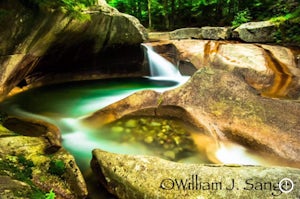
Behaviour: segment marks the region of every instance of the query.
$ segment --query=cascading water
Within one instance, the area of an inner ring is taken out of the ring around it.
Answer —
[[[148,60],[150,72],[151,77],[158,77],[173,78],[177,78],[182,76],[176,66],[155,52],[151,46],[147,46],[146,44],[142,44],[143,48],[144,46],[146,56]]]
[[[88,170],[92,149],[97,148],[104,150],[118,153],[137,154],[146,154],[153,155],[153,148],[148,148],[138,143],[134,144],[130,143],[122,142],[116,137],[112,138],[108,136],[111,132],[100,132],[92,127],[87,127],[81,124],[81,118],[94,112],[116,101],[120,100],[137,91],[145,89],[152,89],[158,91],[162,91],[176,87],[185,82],[190,77],[181,75],[175,66],[153,51],[150,47],[143,45],[146,49],[147,57],[151,73],[151,76],[146,78],[106,80],[66,83],[62,85],[54,85],[42,88],[32,89],[9,98],[0,104],[0,110],[6,112],[10,115],[15,116],[33,118],[47,121],[56,125],[61,129],[63,140],[63,145],[68,151],[74,155],[78,164],[83,171]],[[225,146],[223,150],[219,151],[217,155],[219,160],[224,160],[218,156],[232,157],[232,149]],[[207,143],[199,143],[203,140],[208,140],[198,137],[195,139],[196,145],[200,148],[209,144]],[[199,157],[195,156],[192,162],[199,161]],[[232,162],[232,158],[227,162],[225,163]],[[153,125],[157,125],[155,121]]]
[[[56,125],[62,130],[63,146],[76,156],[77,160],[82,164],[81,167],[88,168],[92,149],[97,148],[113,152],[121,152],[133,154],[146,153],[151,154],[151,150],[149,151],[143,148],[124,144],[120,144],[117,140],[107,140],[104,135],[102,138],[92,127],[83,126],[80,121],[84,117],[108,105],[124,98],[135,92],[145,89],[152,89],[158,91],[164,91],[176,87],[185,82],[190,77],[181,75],[175,66],[162,57],[147,46],[143,45],[145,47],[151,73],[151,77],[136,79],[127,79],[90,81],[74,83],[66,83],[60,86],[54,85],[46,87],[29,90],[25,92],[8,99],[0,104],[0,110],[6,112],[10,115],[24,117],[33,118],[47,121]],[[223,150],[220,156],[224,156],[223,154],[228,151]],[[40,102],[37,107],[36,102]],[[197,138],[194,140],[202,140]]]
[[[81,125],[80,119],[106,106],[124,98],[135,92],[145,89],[152,89],[161,92],[174,88],[185,82],[190,77],[186,76],[181,76],[176,67],[145,45],[142,45],[146,48],[147,58],[150,66],[151,76],[143,78],[130,79],[106,80],[92,81],[73,83],[66,83],[60,86],[54,85],[30,90],[13,97],[0,104],[0,109],[11,115],[42,120],[47,121],[56,125],[62,130],[63,146],[76,156],[78,153],[77,161],[82,163],[81,167],[88,168],[92,149],[97,148],[113,152],[123,152],[132,154],[141,152],[141,149],[134,152],[134,147],[128,145],[120,144],[116,141],[101,139],[95,141],[95,133],[91,126],[87,128]],[[39,100],[39,107],[34,103]],[[24,98],[29,99],[24,102]]]

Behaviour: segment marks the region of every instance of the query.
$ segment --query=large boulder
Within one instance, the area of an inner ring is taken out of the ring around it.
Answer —
[[[202,37],[203,39],[218,40],[227,40],[231,38],[232,31],[230,27],[213,27],[205,26],[207,27],[202,27],[201,30]]]
[[[155,42],[149,43],[156,51],[174,63],[179,63],[179,69],[184,71],[183,67],[193,65],[195,69],[199,69],[208,66],[216,68],[239,72],[243,75],[247,83],[259,91],[262,95],[272,97],[287,98],[285,97],[296,99],[300,97],[300,68],[298,67],[297,58],[300,52],[300,48],[291,48],[275,45],[255,44],[251,44],[232,42],[205,40],[192,40],[176,41]]]
[[[284,198],[297,198],[300,193],[299,188],[300,170],[290,168],[251,166],[225,165],[214,165],[186,164],[171,162],[156,157],[144,156],[135,156],[115,154],[99,150],[93,150],[93,158],[91,162],[92,169],[99,180],[111,193],[122,199],[159,198],[169,199],[182,198],[194,199],[197,198],[271,198],[275,197]]]
[[[58,138],[55,143],[53,143],[53,135],[57,129],[51,125],[44,122],[32,121],[28,123],[25,119],[22,123],[20,119],[18,121],[23,127],[12,127],[16,130],[24,134],[21,134],[11,131],[0,125],[0,198],[45,198],[47,193],[54,192],[57,198],[68,198],[73,199],[86,198],[88,193],[85,181],[75,161],[74,157],[67,152],[64,148],[57,146],[57,141],[61,147],[61,144]],[[9,128],[11,126],[6,123]],[[35,124],[35,128],[31,127]],[[50,130],[53,132],[48,132]]]
[[[213,136],[217,136],[217,139],[228,139],[249,147],[257,152],[266,153],[265,157],[272,157],[280,161],[276,163],[280,165],[287,163],[289,165],[299,166],[300,162],[299,156],[300,122],[299,118],[300,112],[300,104],[296,102],[285,100],[268,99],[256,94],[258,93],[246,83],[240,73],[230,72],[208,68],[203,68],[193,75],[193,77],[184,85],[176,89],[161,94],[154,91],[144,91],[136,93],[124,99],[96,112],[91,116],[84,119],[85,124],[95,127],[100,127],[107,123],[111,122],[130,115],[137,115],[166,116],[164,117],[172,116],[189,123],[199,128],[203,128]],[[281,116],[284,110],[284,117]]]
[[[262,21],[258,22],[254,22],[244,23],[234,30],[234,32],[238,34],[238,37],[242,40],[246,42],[257,43],[266,43],[275,42],[275,34],[277,30],[276,25],[269,21]]]
[[[53,153],[57,151],[62,147],[61,142],[61,133],[59,129],[56,126],[46,122],[40,121],[42,120],[26,119],[13,117],[9,117],[4,120],[2,125],[6,128],[13,132],[17,133],[21,135],[35,137],[42,137],[46,139],[47,141],[47,147],[45,148],[45,152],[48,153]]]
[[[46,76],[48,81],[63,81],[81,79],[91,79],[104,74],[115,74],[120,73],[124,75],[138,73],[139,75],[145,73],[142,67],[143,53],[139,45],[146,39],[146,32],[144,27],[140,24],[136,18],[119,12],[108,5],[103,1],[98,2],[99,5],[86,10],[82,14],[86,19],[75,18],[59,10],[55,10],[33,7],[26,1],[5,1],[0,2],[1,9],[5,11],[1,18],[0,40],[2,41],[0,45],[0,94],[3,96],[23,80],[23,85],[29,84],[38,80],[42,77]],[[59,74],[56,78],[55,74]]]

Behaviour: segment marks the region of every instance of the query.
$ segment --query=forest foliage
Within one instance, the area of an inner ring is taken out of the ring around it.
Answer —
[[[235,26],[248,21],[257,21],[268,20],[275,17],[284,17],[293,15],[295,13],[299,18],[299,13],[295,12],[299,9],[300,4],[299,0],[107,0],[109,4],[121,11],[135,16],[147,27],[160,30],[165,29],[169,30],[172,29],[189,26],[229,26],[233,25]]]
[[[107,0],[110,5],[117,8],[120,11],[133,15],[139,19],[143,25],[153,30],[173,30],[178,28],[187,27],[218,26],[229,26],[236,27],[243,23],[251,21],[257,21],[270,20],[278,24],[281,30],[277,35],[278,41],[281,41],[283,37],[290,40],[297,40],[300,42],[300,0]]]
[[[300,43],[300,0],[105,0],[112,6],[116,8],[120,11],[137,17],[144,26],[151,30],[163,31],[168,30],[173,30],[178,28],[187,27],[218,26],[229,26],[236,27],[243,23],[251,21],[257,21],[270,20],[278,25],[280,31],[276,35],[278,42],[295,42]],[[78,18],[82,18],[81,12],[90,6],[97,4],[97,0],[19,0],[32,7],[42,7],[59,8],[68,13]]]
[[[87,19],[88,17],[89,16],[83,14],[82,12],[90,6],[92,6],[96,4],[97,0],[20,0],[24,5],[32,9],[38,9],[36,10],[43,9],[60,9],[64,12],[68,13],[71,16],[78,19]]]

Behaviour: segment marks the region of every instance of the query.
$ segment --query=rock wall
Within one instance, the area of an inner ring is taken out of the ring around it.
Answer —
[[[147,44],[152,46],[160,54],[175,64],[179,63],[178,68],[184,72],[185,68],[193,66],[195,71],[204,67],[211,67],[233,71],[242,74],[248,84],[254,88],[262,95],[267,97],[286,98],[298,99],[300,96],[300,70],[298,57],[300,53],[300,48],[292,48],[276,45],[256,44],[242,43],[230,41],[200,40],[170,40],[168,41],[154,42]]]
[[[60,10],[52,10],[43,8],[29,7],[18,0],[10,1],[6,0],[0,2],[0,10],[5,13],[1,15],[0,20],[2,25],[0,31],[0,93],[2,97],[23,80],[26,80],[26,84],[30,84],[40,80],[48,81],[75,80],[96,78],[104,74],[141,74],[146,73],[142,67],[143,55],[140,45],[146,38],[146,32],[143,26],[134,17],[120,13],[115,9],[108,6],[105,2],[99,1],[98,5],[84,12],[91,19],[81,20],[69,16]]]

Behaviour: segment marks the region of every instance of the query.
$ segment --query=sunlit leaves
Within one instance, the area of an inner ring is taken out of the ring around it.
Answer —
[[[233,27],[237,27],[242,24],[250,21],[252,18],[250,14],[250,13],[249,9],[244,9],[246,10],[243,10],[237,13],[236,17],[235,15],[233,22],[232,20],[232,25]]]

